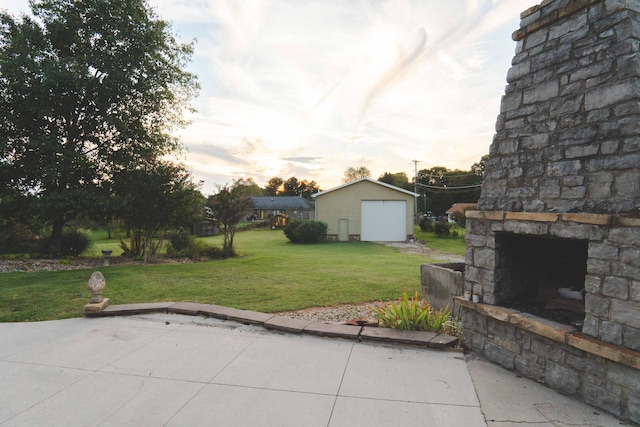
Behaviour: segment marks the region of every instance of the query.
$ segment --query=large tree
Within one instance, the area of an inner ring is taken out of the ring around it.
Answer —
[[[173,127],[185,124],[182,114],[199,87],[195,76],[184,69],[192,54],[192,45],[177,42],[170,30],[169,24],[158,17],[144,0],[34,0],[30,2],[33,17],[23,14],[17,19],[4,12],[0,12],[0,156],[0,176],[6,177],[11,187],[36,198],[40,213],[52,226],[50,257],[58,256],[63,225],[90,206],[97,197],[106,197],[113,176],[135,165],[180,150],[180,143],[170,135]]]

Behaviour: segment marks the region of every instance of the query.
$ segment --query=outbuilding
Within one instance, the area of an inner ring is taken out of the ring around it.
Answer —
[[[312,196],[316,200],[315,211],[316,220],[324,222],[328,225],[327,235],[329,240],[350,241],[406,241],[414,232],[414,213],[415,199],[419,194],[385,183],[368,178],[361,178],[324,191],[317,193]]]

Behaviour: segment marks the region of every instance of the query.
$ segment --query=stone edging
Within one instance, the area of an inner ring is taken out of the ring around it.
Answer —
[[[517,327],[586,352],[640,370],[640,352],[635,351],[597,340],[580,332],[574,327],[565,325],[505,307],[467,301],[462,297],[458,296],[454,298],[456,304],[462,306],[499,321],[511,324]]]
[[[291,318],[274,314],[270,314],[215,305],[185,302],[161,302],[157,303],[110,305],[100,311],[85,310],[85,317],[100,317],[141,314],[154,312],[212,317],[224,320],[234,321],[245,324],[250,324],[284,332],[300,334],[305,333],[319,336],[344,338],[360,341],[377,341],[415,345],[432,349],[444,349],[453,350],[459,342],[458,338],[446,334],[418,331],[403,331],[395,329],[339,324],[331,324]]]
[[[640,227],[640,218],[619,215],[605,214],[575,213],[550,213],[528,212],[490,211],[466,211],[466,217],[473,219],[483,219],[493,221],[505,221],[510,220],[540,222],[548,223],[561,222],[570,222],[582,224],[599,225],[615,225],[625,227]]]

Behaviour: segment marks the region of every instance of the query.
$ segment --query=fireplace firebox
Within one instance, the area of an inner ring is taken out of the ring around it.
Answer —
[[[587,257],[588,241],[554,238],[547,238],[506,233],[498,233],[496,237],[496,247],[497,255],[501,260],[499,268],[499,279],[498,284],[502,298],[502,305],[540,316],[562,323],[581,327],[584,319],[584,297],[585,279],[587,272]]]

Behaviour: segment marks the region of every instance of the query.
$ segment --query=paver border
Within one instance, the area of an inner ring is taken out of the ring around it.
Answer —
[[[187,302],[157,302],[133,304],[110,305],[100,312],[85,311],[85,317],[125,316],[158,312],[163,313],[211,317],[246,324],[256,325],[269,329],[288,333],[317,335],[317,336],[341,338],[366,342],[371,341],[413,345],[433,349],[442,349],[463,351],[458,345],[460,340],[450,335],[424,331],[407,331],[367,326],[356,326],[345,324],[326,323],[297,319],[271,314],[216,305]]]

